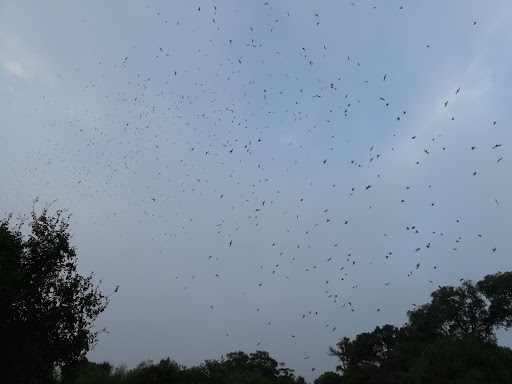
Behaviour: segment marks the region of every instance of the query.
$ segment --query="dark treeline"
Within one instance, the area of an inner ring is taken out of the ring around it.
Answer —
[[[208,383],[271,384],[298,384],[306,382],[302,376],[295,377],[293,370],[286,368],[284,363],[279,363],[271,357],[268,352],[259,351],[249,354],[240,351],[229,353],[218,360],[207,360],[198,366],[188,368],[175,362],[169,358],[163,359],[157,364],[150,361],[141,362],[136,368],[128,370],[122,365],[116,368],[107,362],[98,364],[84,360],[78,365],[73,373],[75,384],[91,384],[95,383],[118,384],[140,384],[151,383],[160,384],[173,383],[180,384],[199,383]]]
[[[345,365],[340,373],[330,372],[322,373],[313,384],[382,383],[472,383],[476,384],[489,383],[512,383],[512,350],[470,336],[458,338],[444,336],[433,342],[424,344],[411,340],[405,330],[387,325],[383,327],[377,327],[375,331],[358,335],[355,340],[346,342],[344,338],[337,346],[343,349],[339,358]],[[188,368],[168,358],[160,360],[160,362],[144,361],[134,368],[129,370],[123,365],[116,367],[107,362],[99,363],[90,362],[84,359],[70,372],[71,376],[64,378],[55,373],[52,383],[57,384],[62,383],[85,384],[149,384],[282,384],[307,383],[302,376],[295,376],[292,369],[286,368],[270,357],[268,352],[260,351],[249,354],[240,351],[230,353],[218,360],[207,360],[202,364]]]
[[[248,354],[241,351],[229,353],[218,360],[207,360],[198,366],[188,368],[168,358],[156,363],[146,361],[129,370],[124,366],[114,368],[109,362],[95,363],[86,360],[87,353],[97,341],[98,331],[93,330],[93,322],[108,304],[109,296],[101,293],[92,281],[93,275],[83,276],[77,273],[76,251],[69,243],[68,223],[61,210],[49,217],[45,208],[41,214],[32,213],[30,225],[31,233],[26,239],[22,233],[23,219],[16,227],[10,224],[11,217],[0,221],[0,383],[41,384],[147,383],[270,384],[305,383],[304,377],[294,375],[294,370],[271,358],[268,352],[258,351]],[[315,380],[314,384],[348,383],[352,384],[493,383],[512,383],[512,349],[497,346],[496,329],[509,329],[512,325],[512,271],[488,275],[476,283],[464,279],[459,287],[444,286],[431,293],[431,302],[407,311],[408,322],[401,327],[386,325],[358,335],[352,340],[344,336],[328,353],[339,361],[335,371],[322,374]]]

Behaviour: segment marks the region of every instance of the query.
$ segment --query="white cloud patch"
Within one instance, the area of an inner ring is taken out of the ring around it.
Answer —
[[[34,71],[28,66],[24,63],[19,61],[7,61],[3,63],[4,69],[6,69],[10,74],[22,79],[30,79],[34,77]]]
[[[0,42],[0,65],[7,74],[20,80],[29,81],[37,80],[47,86],[53,87],[55,83],[55,79],[48,67],[43,58],[38,55],[16,36],[11,35],[3,38]]]

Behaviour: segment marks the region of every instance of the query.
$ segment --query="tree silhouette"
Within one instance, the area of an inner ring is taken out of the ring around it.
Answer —
[[[474,285],[471,281],[464,281],[460,287],[444,286],[433,292],[431,302],[407,312],[409,321],[401,328],[390,325],[375,328],[374,332],[360,333],[353,341],[346,337],[329,349],[329,354],[340,360],[337,370],[342,372],[342,383],[388,383],[475,382],[512,382],[512,351],[507,348],[497,347],[495,330],[499,328],[508,329],[512,324],[512,272],[503,273],[499,272],[493,275],[489,275]]]
[[[431,294],[432,299],[430,303],[421,306],[407,313],[409,320],[409,327],[415,332],[417,337],[426,340],[432,340],[440,336],[447,336],[460,337],[473,336],[487,342],[496,343],[495,330],[499,328],[509,328],[512,324],[512,272],[503,273],[499,272],[493,275],[487,275],[475,285],[470,281],[464,281],[460,287],[445,286],[438,289]]]
[[[57,366],[62,368],[63,378],[72,372],[72,366],[80,361],[97,340],[98,332],[93,330],[92,323],[108,304],[108,298],[98,291],[98,287],[93,284],[93,275],[81,276],[77,271],[77,258],[75,250],[70,244],[68,217],[63,216],[64,212],[59,210],[49,217],[47,205],[39,215],[33,209],[29,226],[31,232],[26,240],[22,234],[23,220],[16,226],[11,226],[11,215],[0,222],[0,335],[2,342],[0,348],[1,371],[5,381],[11,383],[50,382]]]
[[[338,374],[334,372],[326,372],[322,374],[316,379],[315,378],[314,384],[338,384],[342,383],[342,377]]]

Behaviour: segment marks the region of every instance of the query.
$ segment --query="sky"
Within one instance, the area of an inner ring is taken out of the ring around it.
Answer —
[[[70,222],[81,273],[94,272],[104,294],[120,288],[94,325],[108,328],[87,358],[135,367],[142,360],[168,357],[190,367],[233,351],[266,351],[311,382],[323,372],[334,371],[338,362],[327,351],[343,337],[352,337],[385,324],[404,325],[407,310],[429,301],[429,294],[442,285],[458,285],[463,278],[477,281],[489,274],[512,269],[510,174],[512,68],[512,4],[509,0],[483,1],[232,1],[1,2],[0,12],[0,214],[29,214],[37,197],[36,211],[49,203],[72,214]],[[512,336],[499,331],[498,343],[512,348]]]

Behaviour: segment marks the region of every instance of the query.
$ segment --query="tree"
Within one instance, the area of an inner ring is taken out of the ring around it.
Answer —
[[[278,366],[278,362],[272,358],[270,356],[268,352],[259,350],[255,352],[250,354],[249,358],[249,362],[251,370],[260,372],[263,376],[267,378],[272,379],[276,378],[279,374]]]
[[[488,313],[488,322],[497,328],[508,328],[512,327],[512,272],[507,272],[503,273],[499,272],[493,275],[488,275],[476,284],[477,289],[482,293],[489,302]]]
[[[64,379],[73,371],[71,367],[83,360],[86,354],[95,343],[99,332],[93,330],[92,324],[99,314],[104,311],[109,301],[108,297],[103,295],[93,283],[93,274],[82,276],[77,271],[77,258],[75,248],[70,245],[69,216],[64,218],[64,211],[59,210],[49,217],[47,205],[39,215],[32,211],[29,226],[31,232],[26,239],[21,232],[25,223],[21,219],[17,226],[11,226],[12,215],[0,222],[0,335],[2,342],[0,348],[0,370],[5,378],[4,382],[39,383],[51,382],[55,368],[60,367]]]
[[[288,381],[293,382],[295,377],[292,369],[286,368],[284,363],[279,363],[270,356],[268,352],[259,350],[249,355],[242,351],[232,352],[227,354],[223,364],[227,371],[231,373],[242,373],[246,374],[251,373],[257,373],[263,378],[270,380],[280,379],[284,382]]]
[[[121,366],[115,369],[110,363],[106,362],[99,363],[91,362],[85,359],[76,365],[76,378],[73,382],[73,384],[121,384],[122,381],[125,375],[125,367]]]
[[[444,337],[426,346],[419,358],[415,359],[410,371],[410,377],[412,382],[420,384],[437,383],[466,383],[470,384],[489,383],[512,383],[512,353],[510,349],[484,342],[476,337],[458,338]]]
[[[139,384],[152,383],[156,384],[179,383],[183,372],[186,369],[168,357],[166,359],[162,359],[156,366],[151,360],[140,362],[137,367],[129,371],[124,378],[123,383],[128,384]]]
[[[273,383],[286,384],[292,384],[305,382],[302,377],[294,378],[293,370],[285,367],[285,363],[279,363],[274,359],[265,351],[259,351],[249,354],[242,351],[235,351],[227,354],[219,360],[207,360],[199,367],[191,368],[186,371],[186,376],[194,379],[189,382],[214,384],[221,383],[225,384],[229,383],[246,384],[269,384]]]
[[[337,367],[337,370],[342,371],[353,369],[359,369],[370,370],[375,367],[379,367],[392,351],[400,336],[400,329],[391,325],[386,325],[382,327],[377,327],[372,333],[362,333],[356,336],[355,340],[351,341],[349,338],[345,337],[337,344],[337,349],[330,347],[329,354],[339,358],[341,365]]]
[[[415,342],[411,341],[406,327],[400,328],[390,325],[385,325],[381,327],[376,327],[373,332],[358,334],[354,340],[344,337],[336,346],[337,348],[330,347],[329,354],[340,359],[341,365],[337,366],[337,370],[342,372],[343,383],[400,383],[403,375],[407,373],[412,358],[418,354],[418,347]]]
[[[445,286],[438,289],[431,294],[432,299],[430,303],[423,305],[412,311],[408,311],[409,327],[415,332],[417,337],[426,340],[434,340],[441,336],[467,337],[473,336],[487,342],[496,343],[495,330],[499,328],[508,328],[512,326],[512,272],[499,273],[486,276],[475,285],[470,281],[464,281],[460,287]]]
[[[315,378],[314,384],[339,384],[343,383],[343,379],[342,376],[334,372],[326,372],[322,374],[316,379]]]
[[[251,365],[249,359],[251,358],[245,352],[241,351],[237,351],[226,354],[225,362],[224,363],[226,368],[231,372],[245,372],[251,370]]]
[[[353,341],[346,337],[340,340],[335,347],[329,349],[330,355],[338,358],[341,364],[336,368],[343,373],[343,383],[369,383],[488,382],[509,382],[512,374],[510,367],[512,351],[497,346],[495,332],[497,328],[509,329],[512,325],[512,272],[500,273],[487,276],[476,284],[465,280],[460,287],[443,286],[431,294],[431,302],[407,312],[409,322],[400,328],[389,325],[375,328],[374,332],[358,334]]]

